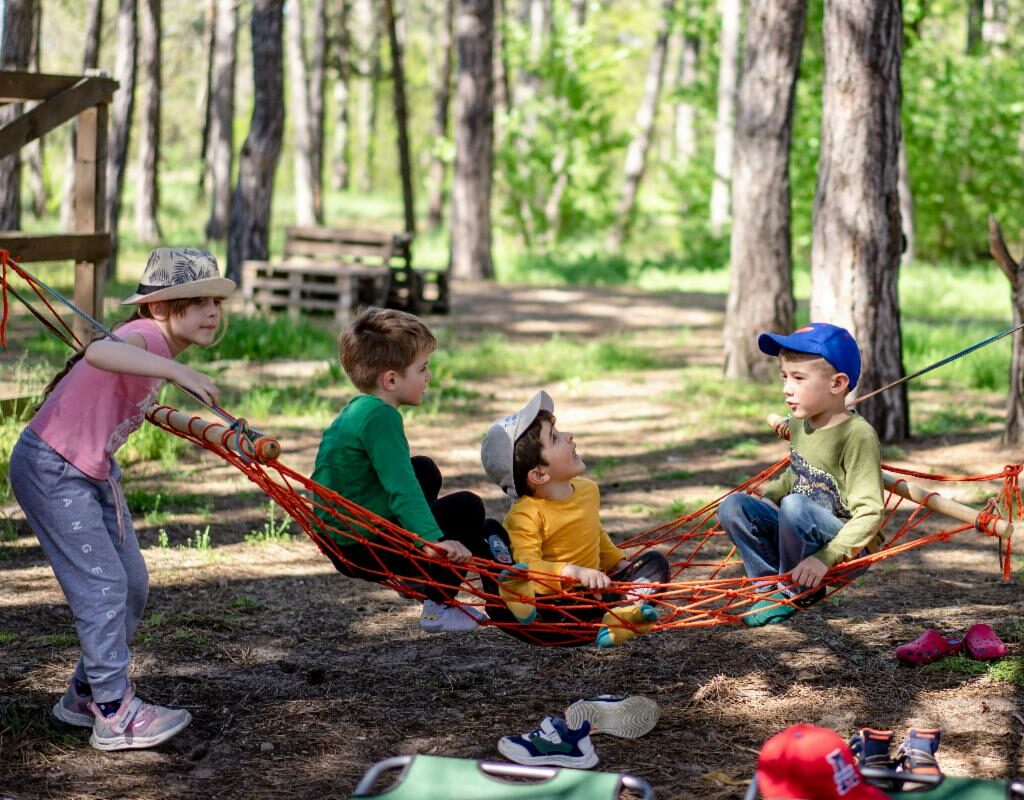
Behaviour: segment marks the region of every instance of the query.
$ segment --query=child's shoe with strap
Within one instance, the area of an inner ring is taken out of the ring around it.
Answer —
[[[72,678],[65,693],[52,708],[52,715],[55,720],[66,725],[92,729],[96,718],[90,708],[92,698],[90,694],[80,694],[74,678]]]
[[[584,723],[589,723],[592,733],[602,733],[624,738],[637,738],[651,731],[655,726],[659,717],[659,709],[657,703],[650,698],[638,695],[598,695],[585,697],[570,704],[566,710],[566,721],[571,728],[580,729]]]
[[[907,732],[905,740],[900,746],[896,755],[900,771],[916,775],[942,775],[935,754],[940,744],[941,732],[939,728],[926,729],[910,728]]]
[[[852,736],[849,743],[852,751],[858,761],[859,767],[869,767],[883,769],[895,769],[896,763],[890,752],[894,737],[894,732],[890,730],[878,730],[870,728],[862,728]]]
[[[90,743],[94,748],[106,751],[148,748],[163,743],[184,729],[191,722],[191,715],[187,710],[170,708],[148,703],[135,696],[134,687],[130,686],[123,698],[117,713],[107,717],[96,703],[89,705],[95,717]]]
[[[520,735],[504,737],[498,741],[498,749],[501,754],[513,762],[524,765],[547,765],[585,769],[595,766],[599,760],[589,737],[590,725],[585,720],[578,729],[571,729],[566,721],[558,717],[545,717],[537,729]]]

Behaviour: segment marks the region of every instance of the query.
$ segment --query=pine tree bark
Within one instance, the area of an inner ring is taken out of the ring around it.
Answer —
[[[336,118],[334,125],[332,168],[332,187],[338,190],[345,190],[349,187],[351,171],[349,102],[352,72],[351,67],[352,49],[349,28],[349,19],[351,6],[349,0],[338,0],[336,14],[337,33],[334,38],[334,52],[335,75],[333,94]]]
[[[159,199],[158,166],[160,154],[160,127],[161,123],[160,98],[162,89],[161,60],[162,37],[161,20],[161,0],[142,0],[142,11],[140,15],[140,56],[142,76],[145,81],[140,131],[137,195],[136,200],[136,235],[141,242],[152,243],[162,238],[158,220]]]
[[[461,278],[493,278],[491,214],[490,210],[493,162],[493,137],[494,87],[493,54],[495,12],[494,0],[457,0],[455,23],[457,73],[454,118],[455,152],[452,193],[450,255],[453,274]]]
[[[217,0],[205,0],[203,47],[205,70],[204,80],[200,85],[196,105],[197,113],[203,113],[203,123],[201,128],[199,162],[200,168],[198,176],[197,197],[205,197],[211,169],[209,140],[211,124],[214,64],[216,54]]]
[[[239,16],[237,0],[216,0],[216,14],[214,26],[215,41],[211,69],[211,79],[207,115],[209,122],[207,153],[207,171],[209,176],[210,214],[205,227],[206,238],[212,240],[224,238],[227,232],[231,198],[231,179],[234,157],[233,125],[235,109],[235,81]]]
[[[1013,335],[1012,355],[1009,379],[1009,390],[1006,409],[1006,422],[1002,437],[1002,444],[1009,446],[1018,446],[1024,443],[1024,332],[1018,330]],[[988,216],[990,250],[994,258],[1010,282],[1012,307],[1012,328],[1020,325],[1024,320],[1024,263],[1015,261],[1011,256],[1006,245],[1000,226],[994,216]]]
[[[789,164],[795,93],[804,33],[807,0],[778,0],[772,3],[752,4],[748,15],[743,70],[738,94],[732,188],[731,272],[724,331],[726,377],[765,380],[775,375],[778,367],[762,355],[757,346],[757,335],[764,331],[788,333],[792,330],[795,305],[792,287],[791,268]]]
[[[48,201],[48,194],[44,174],[44,137],[40,137],[28,143],[23,149],[28,170],[27,180],[31,199],[32,214],[38,219],[45,215]],[[40,72],[40,48],[42,17],[42,0],[36,0],[33,11],[34,17],[32,24],[32,39],[30,48],[29,71]],[[31,103],[28,108],[35,107],[39,103]]]
[[[900,221],[898,187],[898,156],[900,136],[902,24],[900,0],[853,0],[842,4],[826,4],[824,19],[825,60],[821,146],[813,225],[811,319],[846,326],[858,341],[863,359],[862,377],[856,390],[863,395],[903,376],[898,285],[900,250]],[[909,433],[906,384],[861,403],[859,410],[886,442],[905,438]]]
[[[364,157],[359,161],[356,183],[361,192],[370,192],[373,187],[373,166],[375,158],[375,136],[379,67],[380,34],[374,0],[354,0],[351,27],[356,77],[356,101],[357,107],[356,118],[359,135],[359,143]]]
[[[740,34],[742,18],[742,0],[719,0],[721,27],[719,46],[719,65],[715,135],[714,173],[710,203],[710,229],[715,236],[723,233],[730,220],[729,200],[734,139],[734,119],[737,79],[737,63],[740,46]]]
[[[61,206],[60,223],[61,229],[67,231],[72,229],[74,217],[74,164],[77,145],[77,120],[72,126],[61,193]],[[88,23],[86,31],[85,53],[83,59],[83,72],[97,67],[98,63],[103,13],[103,0],[91,0],[86,16]]]
[[[252,55],[254,86],[253,98],[254,102],[250,128],[240,154],[238,181],[232,199],[228,239],[228,276],[237,281],[240,276],[242,261],[249,259],[266,259],[269,255],[269,236],[274,179],[280,155],[284,124],[283,67],[283,4],[278,0],[254,0],[251,21]]]
[[[309,109],[310,127],[314,217],[317,224],[324,224],[323,198],[324,175],[325,81],[328,21],[327,16],[326,0],[313,0],[311,17],[313,26],[308,74],[309,78]]]
[[[118,226],[123,195],[124,178],[130,140],[135,94],[137,43],[137,0],[120,0],[117,23],[117,51],[114,77],[120,85],[114,95],[110,116],[110,127],[106,187],[106,217],[111,235],[111,249],[107,270],[108,277],[116,276],[119,237]]]
[[[30,60],[33,24],[36,0],[6,0],[3,10],[3,37],[0,43],[0,70],[26,70]],[[0,230],[12,231],[21,229],[21,155],[17,152],[0,160]],[[7,124],[21,114],[23,109],[23,103],[11,103],[0,107],[0,126]]]
[[[682,97],[673,104],[673,142],[672,158],[679,166],[689,162],[696,154],[696,106],[685,94],[691,91],[697,80],[697,69],[700,51],[700,39],[684,29],[679,35],[680,43],[675,80],[676,87]],[[692,7],[692,2],[688,2],[687,7],[688,13]]]
[[[385,26],[388,35],[391,58],[391,70],[393,85],[393,95],[400,177],[402,189],[405,231],[411,234],[415,232],[415,212],[413,186],[412,166],[408,135],[408,124],[405,94],[405,81],[401,42],[397,28],[393,0],[383,0]]]
[[[663,82],[669,38],[674,14],[675,0],[662,0],[660,16],[654,46],[648,66],[643,97],[637,113],[634,136],[627,149],[625,161],[624,178],[616,214],[616,221],[611,230],[606,244],[608,248],[617,251],[621,250],[632,223],[638,190],[645,171],[648,152],[651,142]]]
[[[288,69],[290,88],[290,114],[294,144],[295,218],[298,226],[311,226],[317,224],[313,183],[313,162],[309,91],[304,40],[305,35],[302,3],[297,0],[286,4],[288,16],[286,30],[289,61]]]
[[[429,172],[428,219],[428,227],[431,231],[439,228],[442,222],[446,193],[447,164],[442,151],[442,143],[447,139],[451,90],[452,66],[452,34],[454,14],[454,0],[443,0],[443,9],[439,29],[436,33],[436,51],[440,56],[434,82],[434,114],[432,124],[433,151]]]

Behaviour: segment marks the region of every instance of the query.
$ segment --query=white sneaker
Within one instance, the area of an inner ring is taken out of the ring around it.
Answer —
[[[487,619],[486,614],[473,607],[469,606],[442,604],[428,599],[424,601],[420,621],[422,630],[429,633],[448,632],[471,632],[479,628],[479,622]]]
[[[639,695],[597,695],[583,698],[572,703],[566,710],[566,720],[571,727],[578,728],[589,721],[593,733],[602,733],[625,738],[637,738],[647,733],[655,727],[659,717],[659,709],[655,700]]]

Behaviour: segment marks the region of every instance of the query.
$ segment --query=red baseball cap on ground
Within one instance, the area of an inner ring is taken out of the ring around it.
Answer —
[[[784,730],[766,741],[759,754],[757,776],[759,793],[766,800],[888,800],[887,795],[864,781],[849,745],[834,731],[806,724],[798,724]]]

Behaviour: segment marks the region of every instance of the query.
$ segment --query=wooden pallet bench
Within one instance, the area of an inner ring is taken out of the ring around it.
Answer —
[[[337,265],[320,263],[306,259],[293,259],[282,262],[244,261],[242,269],[242,289],[243,305],[247,313],[260,309],[271,311],[286,311],[289,317],[295,319],[306,313],[331,313],[338,320],[344,323],[358,307],[376,304],[387,295],[391,274],[387,267],[341,267]]]

